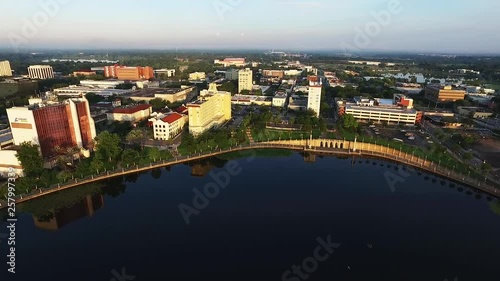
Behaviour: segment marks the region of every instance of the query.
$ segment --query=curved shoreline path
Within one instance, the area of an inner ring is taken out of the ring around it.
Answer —
[[[394,148],[368,143],[353,141],[326,139],[315,139],[311,140],[287,140],[252,143],[231,148],[192,156],[178,157],[173,160],[160,162],[141,167],[137,166],[127,169],[123,169],[116,171],[108,171],[101,174],[89,177],[81,180],[77,179],[70,183],[55,186],[45,189],[38,189],[33,191],[29,194],[17,196],[15,199],[17,204],[38,198],[64,190],[117,177],[190,162],[233,152],[258,149],[282,149],[307,152],[351,156],[372,157],[394,161],[406,165],[411,166],[480,190],[495,197],[500,197],[500,189],[480,180],[467,176],[451,170],[432,162]],[[0,210],[7,207],[7,202],[4,200],[0,200]]]

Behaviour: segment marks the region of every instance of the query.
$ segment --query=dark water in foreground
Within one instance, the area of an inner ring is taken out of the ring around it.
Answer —
[[[500,216],[496,213],[496,201],[462,191],[435,177],[414,172],[391,190],[384,174],[388,172],[399,174],[388,163],[372,160],[368,163],[330,157],[316,158],[316,163],[306,163],[301,155],[293,153],[290,157],[270,158],[242,158],[228,164],[220,161],[212,172],[235,171],[228,186],[220,191],[198,215],[192,215],[188,226],[179,209],[179,204],[193,205],[193,188],[203,189],[206,184],[215,182],[211,176],[193,177],[191,173],[200,174],[207,173],[211,166],[197,165],[193,168],[183,165],[141,175],[122,184],[118,180],[106,188],[104,193],[90,196],[78,195],[78,203],[57,211],[55,216],[40,213],[60,200],[46,198],[41,202],[18,206],[26,212],[20,213],[16,229],[16,274],[6,274],[7,245],[5,240],[0,243],[1,261],[0,280],[136,281],[145,280],[357,280],[389,280],[441,281],[445,280],[476,281],[500,280]],[[334,246],[325,249],[329,237]],[[1,233],[5,233],[6,224],[2,224]],[[36,212],[35,217],[26,211]]]

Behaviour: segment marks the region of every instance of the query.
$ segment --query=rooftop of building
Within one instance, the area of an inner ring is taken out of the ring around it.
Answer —
[[[453,90],[457,91],[464,92],[464,90],[458,87],[457,87],[450,85],[446,85],[434,83],[435,84],[429,84],[428,83],[427,88],[433,89],[448,90]]]
[[[242,95],[238,94],[232,97],[232,101],[272,101],[272,98],[274,97],[264,96],[246,95]]]
[[[179,113],[183,113],[187,111],[189,109],[185,106],[182,106],[178,107],[175,111]]]
[[[374,107],[359,106],[355,104],[347,104],[345,109],[360,110],[364,111],[381,112],[391,113],[408,114],[415,114],[418,112],[414,109],[409,109],[402,107],[394,106],[388,107],[390,106],[372,106]]]
[[[146,110],[152,107],[151,105],[147,104],[141,104],[139,105],[134,105],[125,107],[117,108],[112,111],[113,114],[132,114],[136,113],[140,111]]]
[[[225,58],[224,61],[227,62],[241,61],[244,62],[245,60],[245,58]]]
[[[186,89],[176,88],[159,88],[155,89],[149,88],[145,88],[147,89],[142,89],[132,92],[131,96],[138,97],[153,97],[156,95],[173,95],[181,92],[185,90]]]
[[[184,116],[178,113],[172,113],[161,119],[163,122],[171,124],[184,117]]]

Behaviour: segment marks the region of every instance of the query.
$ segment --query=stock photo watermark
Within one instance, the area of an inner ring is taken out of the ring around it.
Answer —
[[[398,171],[396,172],[392,170],[388,170],[384,173],[384,177],[392,193],[396,192],[396,187],[398,183],[404,183],[408,177],[410,177],[416,170],[416,169],[410,166],[397,165],[395,169]]]
[[[7,226],[8,234],[6,235],[8,238],[7,244],[11,247],[8,248],[7,262],[8,266],[8,272],[14,274],[16,269],[16,222],[17,224],[16,207],[15,194],[16,188],[15,184],[17,176],[14,169],[11,167],[8,174],[8,184],[7,205],[8,209],[7,211],[8,217],[7,221],[8,225]]]
[[[386,7],[384,9],[377,11],[373,11],[370,13],[372,20],[366,23],[363,28],[358,27],[354,28],[355,34],[353,38],[352,43],[343,42],[339,45],[343,53],[354,53],[359,52],[369,47],[372,43],[373,39],[381,34],[383,29],[391,24],[393,17],[400,14],[404,10],[403,6],[399,0],[389,0]]]
[[[111,272],[111,273],[114,277],[111,278],[110,281],[131,281],[135,279],[137,277],[126,273],[126,269],[127,268],[123,267],[120,272],[114,269]]]
[[[210,200],[218,197],[221,191],[229,186],[232,177],[240,175],[242,173],[243,169],[238,162],[234,160],[231,160],[225,165],[223,170],[216,173],[212,171],[209,175],[212,181],[206,184],[201,192],[197,187],[193,189],[194,196],[192,200],[192,206],[184,203],[181,203],[178,207],[183,218],[186,224],[189,225],[191,221],[190,217],[193,215],[199,215],[201,211],[208,207]],[[256,157],[256,152],[253,150],[248,150],[249,154],[248,156],[246,152],[240,152],[241,155],[247,157],[246,162],[251,163]]]
[[[242,0],[217,0],[213,1],[213,6],[218,16],[219,20],[223,21],[225,20],[225,16],[228,12],[232,12],[244,1]]]
[[[25,46],[36,36],[41,29],[47,26],[51,19],[58,15],[61,9],[62,5],[65,5],[72,0],[41,0],[37,2],[40,10],[36,11],[30,18],[24,16],[22,19],[21,29],[17,32],[12,32],[12,31],[7,34],[7,38],[9,39],[11,46],[16,52],[19,52],[20,47]]]
[[[310,275],[317,271],[321,262],[325,262],[334,252],[334,250],[339,248],[342,245],[338,243],[333,243],[331,240],[331,235],[327,235],[326,242],[323,238],[319,237],[316,240],[318,244],[313,251],[312,256],[306,258],[298,265],[294,264],[290,269],[285,271],[282,275],[282,281],[298,281],[310,279]]]

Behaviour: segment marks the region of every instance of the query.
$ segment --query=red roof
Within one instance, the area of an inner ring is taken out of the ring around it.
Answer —
[[[180,113],[184,113],[184,112],[188,111],[188,108],[184,106],[181,106],[177,108],[176,111],[176,112]]]
[[[113,113],[116,114],[132,114],[151,108],[152,106],[148,104],[142,104],[134,107],[122,108],[118,108],[113,110]]]
[[[183,115],[177,113],[173,113],[161,119],[163,122],[171,124],[180,119],[183,118]]]

